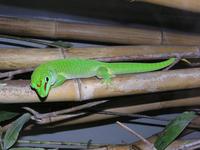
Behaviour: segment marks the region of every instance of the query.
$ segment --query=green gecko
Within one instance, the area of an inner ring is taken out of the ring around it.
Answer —
[[[174,63],[175,62],[175,58],[171,58],[167,60],[161,62],[151,63],[110,63],[102,62],[94,60],[82,59],[77,59],[69,58],[71,59],[66,59],[54,60],[40,65],[36,68],[32,74],[31,79],[31,87],[37,91],[38,95],[42,98],[43,98],[47,97],[50,90],[52,88],[59,86],[63,84],[65,80],[79,78],[86,78],[95,76],[103,79],[102,81],[107,84],[111,82],[111,78],[115,75],[121,74],[138,73],[148,72],[158,70],[166,67]]]

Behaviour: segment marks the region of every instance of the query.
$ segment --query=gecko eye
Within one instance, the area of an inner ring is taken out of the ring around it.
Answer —
[[[44,90],[46,91],[47,84],[49,80],[48,76],[47,78],[46,76],[45,79]]]
[[[49,80],[48,76],[47,78],[46,76],[45,81],[48,82]]]

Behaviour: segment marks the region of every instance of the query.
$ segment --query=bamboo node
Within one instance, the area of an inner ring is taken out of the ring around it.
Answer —
[[[76,94],[80,97],[77,99],[82,100],[83,100],[82,96],[81,87],[81,80],[79,78],[74,80],[76,85],[77,85],[77,90],[78,88],[77,93],[79,94]]]
[[[60,54],[61,52],[61,56],[64,60],[66,58],[64,50],[65,52],[65,49],[63,48],[59,48]]]

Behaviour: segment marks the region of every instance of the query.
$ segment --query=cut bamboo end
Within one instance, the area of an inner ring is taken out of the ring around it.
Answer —
[[[102,84],[100,80],[96,78],[82,79],[71,80],[67,81],[61,86],[57,88],[53,88],[50,92],[48,98],[47,96],[46,102],[65,101],[81,101],[85,100],[98,98],[118,96],[136,94],[148,93],[164,91],[184,89],[195,88],[200,87],[200,71],[199,67],[194,69],[184,69],[169,71],[161,71],[149,73],[129,75],[124,75],[113,78],[111,85]],[[0,85],[0,103],[12,103],[33,102],[39,102],[39,98],[35,92],[30,88],[29,81],[23,81],[20,80],[16,81],[12,81],[2,82]]]

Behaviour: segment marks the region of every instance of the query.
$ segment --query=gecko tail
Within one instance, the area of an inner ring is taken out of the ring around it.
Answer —
[[[158,70],[163,69],[173,64],[176,60],[176,58],[171,58],[169,59],[164,61],[153,63],[108,63],[107,65],[110,70],[112,73],[113,74],[119,74],[136,73],[141,73],[154,71]]]

